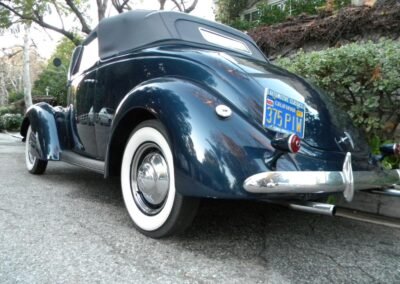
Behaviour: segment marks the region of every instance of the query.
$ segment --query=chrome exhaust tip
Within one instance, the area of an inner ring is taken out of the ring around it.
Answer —
[[[303,202],[299,203],[295,202],[297,203],[289,203],[288,206],[291,209],[310,213],[319,214],[323,215],[334,216],[336,212],[336,206],[331,204],[322,203],[314,202]]]
[[[322,203],[306,201],[304,202],[299,202],[295,201],[297,202],[270,202],[272,203],[284,206],[291,209],[304,212],[317,214],[330,216],[334,216],[336,212],[336,206],[331,204]]]

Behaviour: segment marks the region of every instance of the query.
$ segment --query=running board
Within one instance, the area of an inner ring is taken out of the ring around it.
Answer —
[[[89,170],[104,174],[105,164],[105,162],[85,157],[75,153],[71,151],[63,151],[60,155],[60,160],[70,164],[85,168]]]

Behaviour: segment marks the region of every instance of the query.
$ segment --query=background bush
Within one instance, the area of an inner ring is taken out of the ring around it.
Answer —
[[[0,109],[0,116],[2,116],[9,113],[14,114],[18,113],[19,111],[16,107],[15,105],[9,105],[7,106],[1,106]]]
[[[58,104],[65,106],[67,98],[67,73],[69,66],[71,56],[75,46],[71,41],[66,38],[63,38],[58,45],[54,53],[49,60],[46,67],[35,82],[33,87],[32,94],[34,96],[46,96],[46,89],[48,89],[49,95],[53,97],[57,100]],[[56,58],[61,59],[62,65],[58,67],[53,66],[53,60]]]
[[[24,99],[24,93],[22,92],[11,92],[9,95],[8,99],[8,103],[10,103],[10,104],[18,101]]]
[[[240,19],[240,15],[247,7],[248,1],[244,0],[219,0],[218,3],[219,8],[216,17],[217,20],[223,23],[241,30],[248,30],[257,26],[264,25],[270,25],[283,22],[289,17],[296,16],[302,14],[315,15],[326,10],[326,0],[295,0],[287,1],[283,8],[281,8],[276,5],[267,4],[266,1],[262,1],[257,6],[258,20],[250,22],[242,19]],[[351,4],[351,0],[335,0],[333,9],[337,10],[342,8]]]
[[[305,53],[301,51],[291,58],[277,59],[277,64],[295,73],[304,77],[327,92],[341,108],[349,113],[353,120],[355,125],[364,129],[368,136],[370,144],[379,137],[379,143],[393,140],[396,127],[399,125],[400,117],[400,43],[390,40],[382,40],[377,43],[368,42],[359,44],[355,43],[346,45],[339,48],[332,48],[316,52]]]
[[[21,114],[12,114],[8,113],[1,116],[0,117],[0,131],[3,130],[19,130],[20,127],[22,122],[23,118]]]

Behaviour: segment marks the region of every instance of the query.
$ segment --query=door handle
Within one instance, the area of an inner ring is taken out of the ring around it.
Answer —
[[[84,83],[96,83],[96,80],[94,79],[86,79],[85,78]]]

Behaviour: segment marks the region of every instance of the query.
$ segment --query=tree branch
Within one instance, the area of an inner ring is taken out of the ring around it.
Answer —
[[[166,0],[159,0],[160,6],[159,10],[164,10],[164,8]]]
[[[56,1],[54,0],[52,2],[55,7],[55,9],[59,17],[61,23],[62,29],[65,29],[65,27],[61,12],[59,7]]]
[[[193,11],[195,8],[198,2],[198,0],[194,0],[192,4],[192,5],[187,8],[184,9],[185,14],[186,13],[189,13]]]
[[[176,6],[179,10],[181,13],[182,11],[182,9],[179,3],[175,0],[171,0]]]
[[[184,0],[181,0],[181,6],[183,11],[185,11],[186,7],[185,9],[185,5]]]
[[[0,2],[0,7],[2,7],[8,10],[18,17],[23,20],[30,21],[31,21],[43,27],[54,31],[59,33],[63,35],[72,41],[75,45],[79,45],[80,44],[80,40],[76,37],[74,33],[65,30],[49,24],[43,21],[42,17],[36,13],[35,16],[38,18],[23,15],[13,8],[2,2]]]
[[[105,14],[107,7],[108,0],[99,0],[95,1],[97,2],[98,20],[100,22],[105,16]]]
[[[130,6],[128,5],[129,1],[130,0],[124,0],[121,5],[120,0],[111,0],[112,4],[117,11],[119,13],[123,13],[125,9],[127,10],[131,10]]]
[[[194,0],[191,5],[187,8],[186,8],[183,0],[181,0],[181,4],[179,4],[177,0],[171,0],[179,10],[181,12],[188,13],[192,12],[195,8],[198,2],[198,0]],[[161,1],[163,0],[160,0],[160,5],[161,3]]]
[[[74,4],[72,0],[65,0],[66,3],[77,17],[80,22],[82,26],[82,32],[89,34],[91,31],[91,29],[84,18],[82,14],[78,9],[75,4]]]

